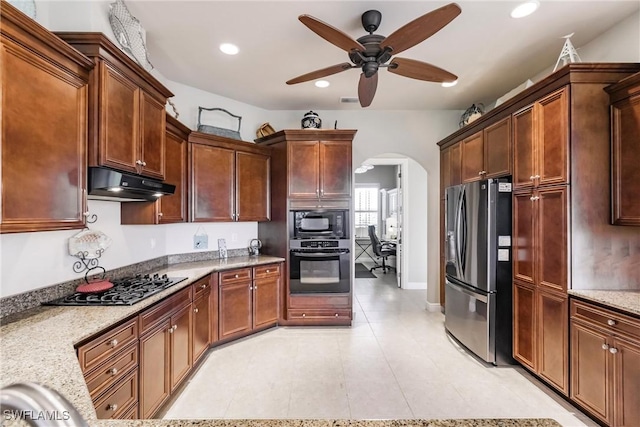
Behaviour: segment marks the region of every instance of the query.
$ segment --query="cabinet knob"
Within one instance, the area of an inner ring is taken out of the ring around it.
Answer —
[[[236,274],[235,273],[234,278],[238,278],[239,276],[240,275]]]
[[[207,284],[203,284],[199,287],[202,289],[205,289],[207,286]]]
[[[539,200],[540,197],[538,196],[532,196],[531,195],[530,200],[533,201]]]
[[[271,271],[268,269],[267,268],[266,273],[269,273]]]
[[[114,367],[109,370],[109,373],[113,376],[118,375],[116,374],[120,371],[115,367]]]
[[[478,174],[482,176],[482,175],[486,174],[486,171],[483,170],[478,173]]]
[[[175,329],[176,331],[178,326],[177,325],[173,325],[172,329],[175,331]]]
[[[303,318],[307,316],[306,315],[304,312],[302,315]]]
[[[109,345],[113,348],[117,346],[118,344],[118,340],[116,339],[114,339],[110,341]]]
[[[616,321],[611,319],[609,319],[608,321],[607,319],[607,323],[609,326],[613,326],[616,325]]]
[[[253,289],[256,290],[257,290],[257,285],[254,285]]]
[[[135,164],[136,163],[138,165],[142,165],[142,161],[140,160],[136,160]]]
[[[160,211],[158,214],[159,217],[162,217],[163,215],[162,211],[161,213]]]
[[[602,348],[603,350],[607,350],[609,349],[609,345],[605,343],[602,344]]]
[[[539,179],[540,177],[540,175],[536,175],[538,174],[534,175],[534,179]]]
[[[147,165],[145,161],[142,161],[142,166],[146,166]]]
[[[84,212],[83,211],[83,216],[88,217],[90,214],[90,212],[88,211]]]
[[[337,313],[335,313],[335,317],[339,317],[339,314]]]
[[[610,349],[609,347],[609,352],[613,354],[615,354],[619,351],[616,348],[612,347]]]
[[[107,407],[107,410],[112,411],[116,411],[118,407],[118,404],[114,403],[113,404],[109,404]]]
[[[198,314],[197,313],[199,312],[198,308],[194,308],[193,312],[194,310],[194,313]]]
[[[530,179],[532,182],[535,178],[535,176],[533,175],[532,176],[531,174]]]

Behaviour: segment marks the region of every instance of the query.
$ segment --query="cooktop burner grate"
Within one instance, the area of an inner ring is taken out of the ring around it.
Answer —
[[[152,275],[139,275],[134,277],[112,280],[113,287],[103,292],[97,293],[81,293],[77,292],[71,295],[44,303],[42,305],[61,305],[94,306],[132,305],[169,287],[186,280],[186,277],[169,277],[165,274],[161,276],[157,274]]]

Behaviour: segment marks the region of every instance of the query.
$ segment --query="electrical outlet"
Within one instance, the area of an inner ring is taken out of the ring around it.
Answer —
[[[208,236],[204,235],[194,235],[194,249],[207,249],[208,247]]]

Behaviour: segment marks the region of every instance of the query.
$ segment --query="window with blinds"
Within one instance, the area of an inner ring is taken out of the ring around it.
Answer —
[[[380,193],[378,184],[356,184],[355,193],[355,217],[356,237],[362,236],[363,237],[367,236],[367,227],[370,225],[378,226],[379,220],[379,197]]]

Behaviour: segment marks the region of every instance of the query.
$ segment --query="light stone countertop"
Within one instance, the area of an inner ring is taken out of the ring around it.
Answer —
[[[635,316],[640,316],[640,291],[628,290],[578,290],[572,289],[568,291],[569,295],[576,296],[588,300],[603,304]]]
[[[27,311],[0,327],[0,388],[16,382],[37,382],[48,386],[59,392],[71,402],[91,427],[188,427],[228,427],[235,426],[258,427],[410,427],[560,427],[559,423],[550,419],[470,419],[448,420],[137,420],[98,420],[77,358],[74,345],[141,311],[158,301],[188,286],[211,272],[284,261],[280,258],[266,256],[252,257],[245,256],[225,259],[219,259],[170,265],[155,272],[174,277],[188,277],[185,281],[179,283],[132,306],[116,307],[42,306]],[[3,417],[0,421],[0,426],[25,426],[27,422],[16,420],[8,420]]]

